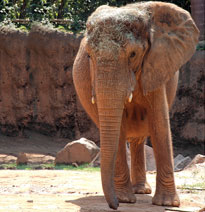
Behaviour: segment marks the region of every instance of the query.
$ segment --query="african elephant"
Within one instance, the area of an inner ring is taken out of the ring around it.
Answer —
[[[120,202],[137,202],[134,193],[151,193],[151,189],[146,179],[144,156],[144,138],[150,136],[154,151],[157,168],[156,191],[151,203],[158,205],[180,206],[180,201],[176,191],[173,170],[173,163],[172,142],[169,118],[169,111],[175,96],[178,79],[178,71],[181,66],[188,61],[193,54],[198,40],[199,32],[188,12],[173,4],[160,2],[146,2],[131,4],[120,8],[105,6],[101,6],[87,19],[86,30],[73,66],[73,78],[76,91],[84,108],[100,130],[101,160],[101,170],[102,186],[106,200],[111,208],[117,209]],[[126,141],[130,141],[131,155],[131,178],[126,159]]]

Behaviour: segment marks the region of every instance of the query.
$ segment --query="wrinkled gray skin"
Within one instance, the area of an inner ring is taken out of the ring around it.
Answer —
[[[194,53],[199,33],[188,12],[172,4],[157,2],[148,2],[129,5],[119,8],[104,6],[100,7],[88,18],[86,32],[75,61],[73,71],[73,77],[76,90],[82,105],[100,130],[101,154],[101,167],[102,185],[106,200],[111,208],[117,209],[119,202],[127,202],[134,203],[136,199],[134,193],[151,193],[151,188],[146,180],[144,156],[144,139],[150,135],[154,151],[157,167],[156,192],[152,200],[153,204],[179,206],[180,202],[176,191],[173,172],[172,145],[169,117],[169,109],[175,96],[178,78],[178,70]],[[126,159],[126,140],[130,142],[131,154],[131,180]]]

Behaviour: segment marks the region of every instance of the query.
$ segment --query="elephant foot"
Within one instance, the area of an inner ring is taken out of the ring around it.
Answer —
[[[133,185],[133,190],[135,194],[151,194],[152,190],[150,186],[147,182],[143,183],[140,183]]]
[[[116,194],[119,202],[124,203],[134,203],[136,202],[136,198],[133,192],[132,193],[132,189],[126,188],[124,189],[116,190]]]
[[[160,194],[160,192],[156,192],[153,198],[152,199],[152,204],[162,206],[168,206],[179,207],[180,205],[180,201],[178,195],[175,193],[173,194],[161,192]]]

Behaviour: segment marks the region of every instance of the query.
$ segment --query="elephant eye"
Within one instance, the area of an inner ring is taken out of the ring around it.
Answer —
[[[130,59],[131,58],[135,57],[136,54],[133,50],[130,55]]]
[[[90,58],[90,55],[88,53],[87,57]]]

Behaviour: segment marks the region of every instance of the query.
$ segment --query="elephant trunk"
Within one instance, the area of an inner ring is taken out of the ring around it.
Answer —
[[[100,131],[101,153],[101,171],[102,185],[105,197],[110,207],[110,208],[117,209],[119,204],[115,193],[114,184],[114,174],[116,155],[118,150],[121,122],[123,110],[123,106],[124,102],[122,93],[120,94],[115,94],[118,92],[111,93],[114,88],[105,90],[105,89],[100,93],[101,88],[97,94],[97,104],[99,117]]]

